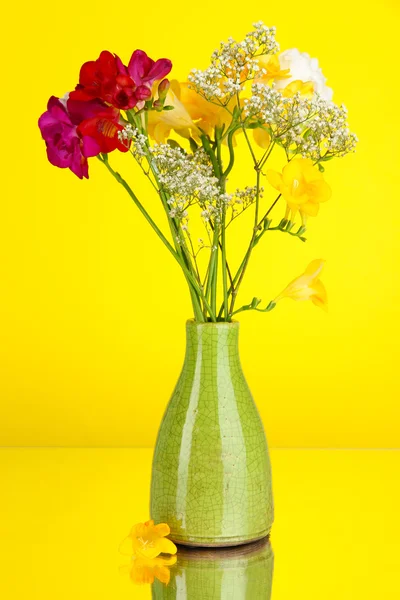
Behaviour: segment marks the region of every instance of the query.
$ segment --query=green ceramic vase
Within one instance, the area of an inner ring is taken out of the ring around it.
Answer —
[[[196,546],[234,546],[263,538],[270,533],[273,520],[273,504],[269,455],[263,426],[241,368],[238,347],[239,323],[198,323],[188,320],[186,330],[186,353],[183,369],[161,423],[153,460],[151,495],[151,518],[158,522],[167,522],[171,528],[171,539],[180,544]]]
[[[237,548],[212,550],[196,549],[187,550],[178,552],[178,562],[170,569],[170,580],[167,586],[157,579],[152,586],[152,600],[270,600],[271,596],[273,576],[273,553],[270,543],[263,541]]]

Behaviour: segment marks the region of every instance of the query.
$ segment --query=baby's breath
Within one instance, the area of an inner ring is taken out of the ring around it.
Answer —
[[[209,101],[217,101],[223,104],[227,104],[232,96],[240,92],[246,81],[253,80],[260,70],[257,58],[259,56],[276,53],[279,49],[278,45],[275,39],[275,27],[269,28],[261,22],[254,23],[254,29],[246,35],[244,41],[236,42],[232,37],[221,43],[219,48],[212,53],[210,66],[204,70],[193,69],[188,78],[195,90]]]
[[[355,150],[357,138],[349,129],[347,121],[347,112],[344,106],[340,107],[316,94],[309,98],[297,93],[290,97],[286,97],[272,86],[261,83],[253,83],[252,88],[252,94],[250,98],[244,101],[244,115],[249,122],[264,127],[270,134],[272,138],[286,148],[287,152],[299,154],[316,162],[327,156],[343,156]]]

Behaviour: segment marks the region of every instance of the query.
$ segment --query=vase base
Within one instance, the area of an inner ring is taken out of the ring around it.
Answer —
[[[241,546],[262,540],[269,537],[271,529],[254,537],[238,538],[223,538],[213,541],[208,538],[203,540],[200,538],[196,538],[185,540],[173,535],[172,533],[168,536],[172,541],[178,545],[196,548],[224,548]]]

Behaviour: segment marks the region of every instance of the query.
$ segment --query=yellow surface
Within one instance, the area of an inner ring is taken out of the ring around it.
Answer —
[[[133,586],[128,577],[119,574],[119,567],[130,562],[118,553],[119,545],[134,523],[148,518],[151,449],[5,449],[0,451],[0,468],[2,491],[0,498],[0,597],[6,600],[68,600],[151,599],[150,588]],[[400,453],[392,451],[340,451],[276,450],[272,453],[276,507],[276,521],[273,529],[272,544],[275,554],[275,570],[272,600],[398,600],[400,593],[399,575],[400,569],[400,516]]]
[[[175,64],[173,76],[183,80],[192,67],[206,67],[211,50],[230,35],[240,38],[258,18],[277,27],[282,48],[296,47],[318,57],[338,102],[344,101],[349,110],[351,125],[361,139],[357,155],[328,164],[326,177],[333,189],[333,197],[310,224],[307,245],[278,233],[270,233],[257,248],[241,298],[245,304],[255,295],[269,301],[314,258],[324,257],[328,262],[323,277],[330,295],[329,316],[310,305],[286,301],[269,315],[249,314],[242,316],[241,353],[248,380],[260,408],[271,446],[400,447],[397,360],[400,307],[398,161],[399,135],[398,100],[398,2],[385,0],[374,11],[361,0],[337,0],[334,4],[288,0],[283,4],[255,0],[250,3],[204,1],[200,4],[156,0],[150,4],[112,3],[103,0],[8,3],[3,10],[2,57],[2,160],[0,238],[0,445],[152,446],[162,413],[180,369],[184,347],[184,320],[192,313],[182,275],[122,191],[96,160],[91,160],[89,183],[48,165],[36,122],[51,94],[62,95],[76,84],[80,65],[106,48],[117,52],[126,62],[135,47],[144,48],[154,57],[170,56]],[[154,216],[163,219],[155,197],[149,198],[128,156],[111,158],[132,182],[138,177],[138,193]],[[234,263],[247,242],[237,225],[228,251]],[[252,171],[246,153],[240,153],[241,185],[248,184]],[[282,216],[282,207],[275,214],[276,220]]]

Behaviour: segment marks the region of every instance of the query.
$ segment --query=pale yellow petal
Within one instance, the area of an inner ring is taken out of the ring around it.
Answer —
[[[317,216],[317,215],[319,211],[319,205],[320,204],[309,201],[307,196],[307,202],[303,203],[300,208],[300,212],[309,216]]]
[[[253,130],[253,137],[256,144],[265,150],[269,148],[271,142],[271,138],[269,133],[264,129],[260,128],[256,128],[258,129]]]
[[[306,269],[304,273],[304,275],[308,275],[314,279],[316,279],[322,270],[325,263],[325,260],[321,259],[314,259],[314,260],[310,262]]]
[[[278,190],[279,191],[281,191],[282,185],[282,175],[279,173],[273,170],[267,170],[266,175],[266,177],[271,186]]]
[[[328,303],[328,301],[326,289],[323,283],[319,278],[312,283],[312,288],[314,292],[314,297],[313,295],[312,299],[314,303],[318,303],[319,306],[326,306]]]
[[[308,190],[310,197],[315,202],[325,202],[329,200],[332,195],[332,191],[330,187],[323,179],[319,181],[314,181],[308,186]]]

